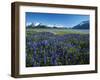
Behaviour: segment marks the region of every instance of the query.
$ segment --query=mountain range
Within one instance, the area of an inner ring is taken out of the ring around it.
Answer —
[[[68,28],[60,25],[46,25],[39,23],[33,24],[35,23],[31,23],[27,25],[26,24],[27,28],[31,28],[29,27],[34,28]],[[89,21],[83,21],[78,24],[72,27],[72,29],[89,29],[90,24]]]
[[[73,29],[89,29],[89,25],[90,27],[89,22],[90,21],[82,21],[82,22],[72,28]]]

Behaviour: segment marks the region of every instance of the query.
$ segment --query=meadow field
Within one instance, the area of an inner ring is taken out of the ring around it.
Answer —
[[[43,29],[39,28],[36,28],[32,29],[26,29],[26,33],[33,34],[33,33],[38,32],[48,32],[61,35],[66,34],[89,34],[89,30],[75,29],[64,29],[62,28],[58,29],[60,28],[56,29],[52,29],[54,28],[48,29]],[[28,34],[26,34],[26,35],[27,35]]]
[[[44,66],[53,66],[70,65],[82,65],[89,64],[89,30],[77,29],[47,29],[37,28],[29,29],[31,28],[26,28],[26,67],[33,67],[37,66],[35,67]]]

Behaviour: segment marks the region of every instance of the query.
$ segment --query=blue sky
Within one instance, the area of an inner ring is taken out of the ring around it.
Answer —
[[[40,13],[26,12],[26,24],[28,24],[32,23],[36,24],[40,23],[44,25],[52,25],[59,26],[68,27],[72,27],[80,23],[80,22],[89,20],[89,15],[83,15],[69,14],[59,14],[45,13]]]

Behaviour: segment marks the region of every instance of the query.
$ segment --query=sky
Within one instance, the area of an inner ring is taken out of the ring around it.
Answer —
[[[54,25],[60,27],[65,27],[69,28],[75,26],[83,21],[88,21],[89,19],[89,15],[81,15],[77,14],[79,15],[75,14],[57,14],[53,13],[55,14],[51,13],[38,13],[30,12],[26,12],[26,17],[25,15],[26,19],[26,25],[28,25],[32,23],[35,23],[33,24],[38,25],[40,23],[44,25],[47,25],[52,27]]]

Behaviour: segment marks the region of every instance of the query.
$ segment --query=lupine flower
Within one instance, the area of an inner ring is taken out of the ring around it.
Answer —
[[[49,66],[53,65],[52,66],[63,65],[67,65],[84,64],[89,64],[89,35],[87,34],[81,34],[83,35],[77,34],[71,34],[59,35],[61,36],[57,35],[52,34],[54,33],[46,32],[39,32],[26,36],[26,66],[29,67],[40,66],[45,65]],[[33,56],[30,56],[31,55]]]

